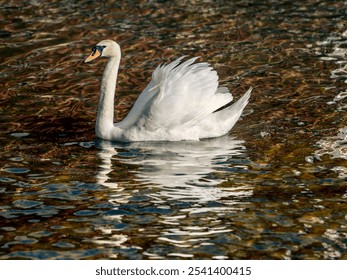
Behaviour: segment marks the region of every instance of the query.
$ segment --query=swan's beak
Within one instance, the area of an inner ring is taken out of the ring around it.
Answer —
[[[85,59],[84,63],[87,63],[101,56],[101,52],[99,50],[96,49]]]

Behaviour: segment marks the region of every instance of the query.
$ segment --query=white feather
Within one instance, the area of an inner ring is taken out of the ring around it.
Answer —
[[[221,110],[217,110],[232,101],[233,97],[225,87],[219,87],[218,76],[215,70],[207,63],[194,63],[197,58],[192,58],[182,62],[182,57],[166,65],[160,65],[154,70],[151,81],[138,98],[130,111],[123,121],[116,123],[111,127],[109,125],[111,117],[113,122],[113,104],[109,104],[114,98],[114,91],[112,87],[116,82],[120,58],[120,49],[117,43],[106,39],[98,44],[105,46],[103,56],[110,57],[103,76],[96,129],[97,136],[104,139],[122,141],[164,141],[197,140],[225,135],[234,125],[240,117],[244,108],[247,104],[252,90],[251,87],[236,103]]]

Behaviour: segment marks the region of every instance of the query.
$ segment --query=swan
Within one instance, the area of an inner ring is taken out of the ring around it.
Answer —
[[[154,70],[151,81],[139,96],[128,114],[122,121],[114,123],[114,101],[118,71],[121,58],[121,52],[119,44],[112,40],[103,40],[92,48],[92,53],[84,60],[85,64],[99,57],[104,57],[108,59],[102,78],[99,99],[98,110],[95,127],[96,137],[106,140],[124,142],[147,141],[168,141],[197,140],[222,136],[228,133],[241,116],[243,110],[247,104],[252,91],[251,87],[236,103],[230,104],[233,98],[226,87],[219,87],[217,73],[206,63],[194,63],[197,57],[182,61],[184,56],[168,64],[160,65]]]

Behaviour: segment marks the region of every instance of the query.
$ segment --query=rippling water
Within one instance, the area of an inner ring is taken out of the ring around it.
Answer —
[[[32,1],[28,4],[21,1],[0,2],[1,77],[0,114],[0,259],[318,259],[347,259],[347,134],[346,130],[347,32],[347,6],[345,1],[322,1],[310,0],[304,2],[239,0],[235,1],[140,1],[135,5],[133,1]],[[116,103],[119,120],[124,116],[147,83],[154,68],[160,63],[172,60],[182,55],[198,56],[214,65],[220,76],[220,81],[234,93],[236,100],[252,84],[254,93],[242,119],[228,136],[197,142],[120,144],[95,139],[94,126],[100,78],[105,64],[103,60],[87,66],[81,63],[96,42],[109,37],[119,42],[123,51]]]

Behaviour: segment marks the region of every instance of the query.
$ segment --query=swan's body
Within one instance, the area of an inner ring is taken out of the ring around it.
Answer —
[[[232,101],[233,97],[225,87],[219,87],[217,73],[206,63],[193,63],[198,58],[193,58],[181,63],[182,57],[167,65],[158,66],[152,74],[152,80],[140,95],[126,117],[120,122],[114,124],[114,102],[117,77],[121,55],[120,48],[118,44],[111,40],[103,40],[93,49],[93,53],[84,62],[88,62],[100,56],[107,57],[108,61],[102,78],[97,119],[95,128],[97,137],[108,140],[128,142],[137,141],[164,141],[197,140],[204,138],[218,137],[227,134],[237,121],[248,102],[252,89],[251,88],[235,103],[220,110],[219,109]]]

